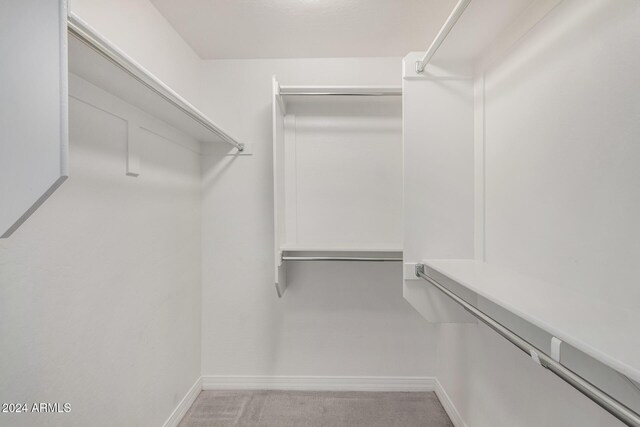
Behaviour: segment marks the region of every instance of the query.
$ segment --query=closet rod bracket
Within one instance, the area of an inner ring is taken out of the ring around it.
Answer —
[[[417,263],[415,266],[415,273],[416,277],[421,278],[421,275],[425,274],[425,268],[424,264],[420,263]]]

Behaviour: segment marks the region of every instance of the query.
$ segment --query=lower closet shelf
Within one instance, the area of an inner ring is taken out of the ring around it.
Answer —
[[[365,262],[402,262],[403,258],[403,252],[395,250],[339,250],[311,249],[298,249],[294,250],[282,250],[282,261],[342,261]]]
[[[424,260],[425,273],[436,280],[440,277],[453,281],[483,298],[510,312],[635,381],[640,382],[640,346],[637,329],[640,324],[640,314],[627,308],[604,302],[561,286],[537,280],[482,262],[471,260]]]

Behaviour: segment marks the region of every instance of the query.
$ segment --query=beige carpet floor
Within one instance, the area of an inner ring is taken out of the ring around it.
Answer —
[[[322,426],[377,427],[454,427],[434,393],[429,392],[323,392],[285,391],[202,391],[182,421],[179,427],[225,427],[230,426],[253,427],[318,427]]]

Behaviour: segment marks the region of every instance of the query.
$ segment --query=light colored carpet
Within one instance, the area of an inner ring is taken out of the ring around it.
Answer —
[[[178,427],[226,427],[230,426],[253,427],[317,427],[324,426],[375,427],[454,427],[434,393],[430,392],[315,392],[293,391],[202,391]]]

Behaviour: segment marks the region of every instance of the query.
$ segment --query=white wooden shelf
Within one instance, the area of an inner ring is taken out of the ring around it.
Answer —
[[[225,142],[241,150],[245,147],[224,131],[204,114],[160,80],[129,57],[75,15],[70,14],[68,19],[69,41],[69,71],[150,114],[199,141],[215,143]]]
[[[427,273],[436,272],[450,279],[482,297],[552,335],[637,382],[640,382],[640,336],[637,329],[640,324],[640,313],[616,306],[557,285],[533,279],[486,263],[470,260],[423,260]]]
[[[0,40],[0,48],[3,58],[0,74],[3,88],[0,111],[0,238],[7,238],[23,224],[68,177],[68,132],[67,9],[65,0],[43,2],[36,0],[2,2],[2,36]]]
[[[36,0],[25,0],[3,9],[6,36],[0,42],[0,49],[10,60],[0,70],[0,77],[7,87],[7,97],[14,101],[5,103],[0,114],[4,120],[0,133],[0,238],[8,237],[68,178],[68,84],[70,72],[164,122],[200,142],[226,143],[243,152],[244,146],[224,131],[190,103],[124,53],[76,16],[68,13],[66,0],[50,1],[45,8]]]

